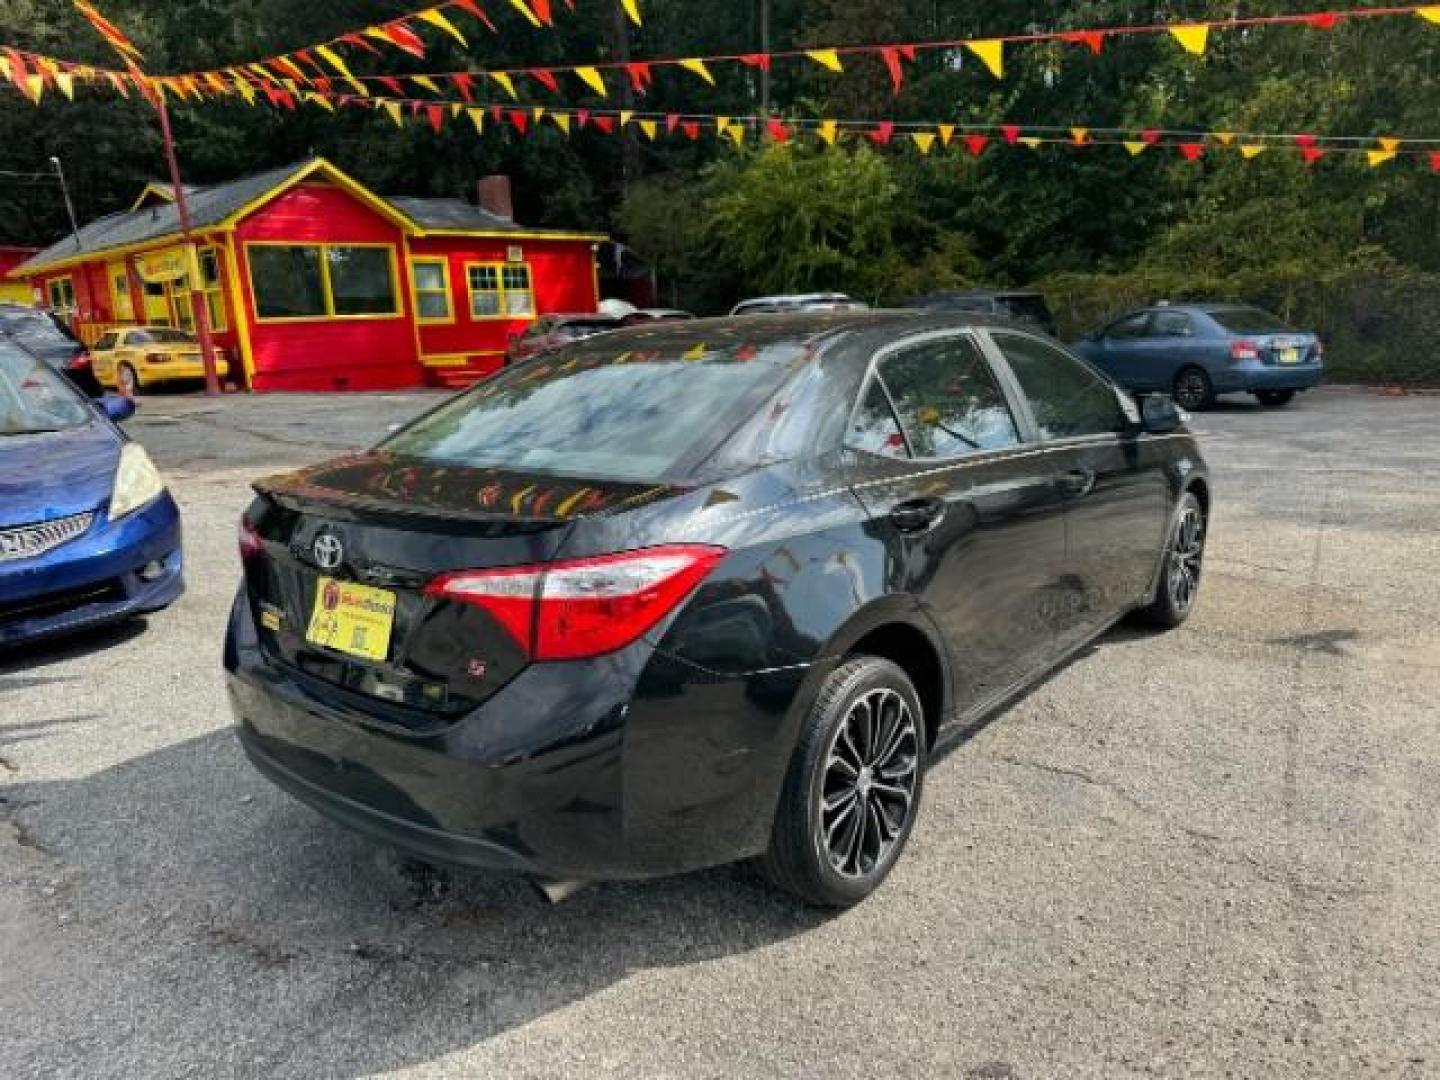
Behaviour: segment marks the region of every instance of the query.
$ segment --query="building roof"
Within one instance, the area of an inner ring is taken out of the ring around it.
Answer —
[[[374,209],[417,234],[430,232],[496,234],[603,240],[603,236],[527,228],[456,198],[377,197],[320,156],[312,158],[212,186],[184,187],[193,228],[203,230],[224,224],[285,188],[319,171],[370,205]],[[134,209],[104,216],[79,228],[79,245],[70,233],[9,272],[11,277],[21,277],[115,250],[132,248],[180,235],[177,207],[164,199],[173,192],[169,185],[148,183]]]

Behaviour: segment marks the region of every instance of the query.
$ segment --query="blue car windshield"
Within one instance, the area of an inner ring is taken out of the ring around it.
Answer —
[[[74,429],[87,425],[94,415],[83,399],[43,362],[17,347],[0,342],[0,436],[13,436]]]

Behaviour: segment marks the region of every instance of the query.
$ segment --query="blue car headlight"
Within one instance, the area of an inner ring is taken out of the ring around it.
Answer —
[[[110,505],[110,520],[117,520],[143,507],[163,494],[166,489],[163,479],[144,448],[135,443],[128,443],[122,448],[114,482]]]

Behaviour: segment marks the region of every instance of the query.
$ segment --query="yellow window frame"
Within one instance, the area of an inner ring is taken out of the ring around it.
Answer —
[[[474,322],[501,321],[534,321],[538,316],[532,266],[527,262],[485,261],[468,261],[464,265],[469,317]],[[512,314],[508,312],[508,297],[511,292],[524,292],[530,295],[530,312],[522,314]],[[496,289],[475,289],[471,273],[472,269],[489,269],[495,271]],[[474,301],[476,294],[493,293],[497,299],[498,312],[492,314],[476,314]],[[505,269],[524,269],[528,288],[522,290],[506,288],[505,279]]]
[[[131,290],[128,265],[123,259],[107,264],[107,277],[109,281],[115,321],[120,322],[135,321],[135,311],[133,294]]]
[[[268,241],[248,241],[243,244],[245,255],[245,272],[254,313],[254,321],[259,324],[276,324],[327,321],[331,320],[362,321],[400,318],[404,314],[400,296],[400,268],[396,245],[376,242],[321,243],[266,240]],[[295,316],[268,317],[260,316],[250,253],[252,249],[266,247],[313,249],[319,253],[320,284],[325,310],[323,314]],[[380,313],[342,314],[336,312],[329,265],[328,252],[332,249],[379,249],[387,252],[390,268],[392,311]]]
[[[410,282],[415,303],[416,322],[427,325],[453,324],[456,320],[450,272],[450,259],[446,256],[418,256],[412,255],[409,260]],[[423,289],[420,287],[416,271],[421,265],[439,265],[443,287]],[[445,303],[445,314],[441,316],[425,316],[421,314],[420,300],[423,295],[436,295],[442,293]]]
[[[200,291],[204,296],[212,332],[224,332],[228,330],[228,324],[223,290],[221,253],[218,244],[200,246],[197,251],[197,262],[201,271]],[[177,325],[195,333],[189,277],[187,273],[172,284],[174,310]],[[213,281],[205,280],[204,263],[207,256],[212,257],[215,272]]]

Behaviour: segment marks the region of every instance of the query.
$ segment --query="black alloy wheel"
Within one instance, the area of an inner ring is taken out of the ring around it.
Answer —
[[[1170,535],[1156,595],[1150,604],[1137,613],[1143,621],[1164,628],[1176,628],[1190,616],[1197,599],[1202,575],[1207,523],[1203,507],[1193,493],[1187,492],[1181,500]]]
[[[1210,379],[1203,369],[1194,366],[1184,368],[1177,374],[1174,389],[1174,398],[1181,408],[1191,411],[1199,411],[1207,408],[1214,402],[1214,393]]]
[[[782,794],[769,850],[761,860],[761,867],[777,885],[818,906],[846,907],[861,901],[878,887],[898,859],[913,827],[923,782],[924,722],[919,698],[904,671],[890,661],[874,657],[858,657],[846,662],[827,679],[805,724]]]

